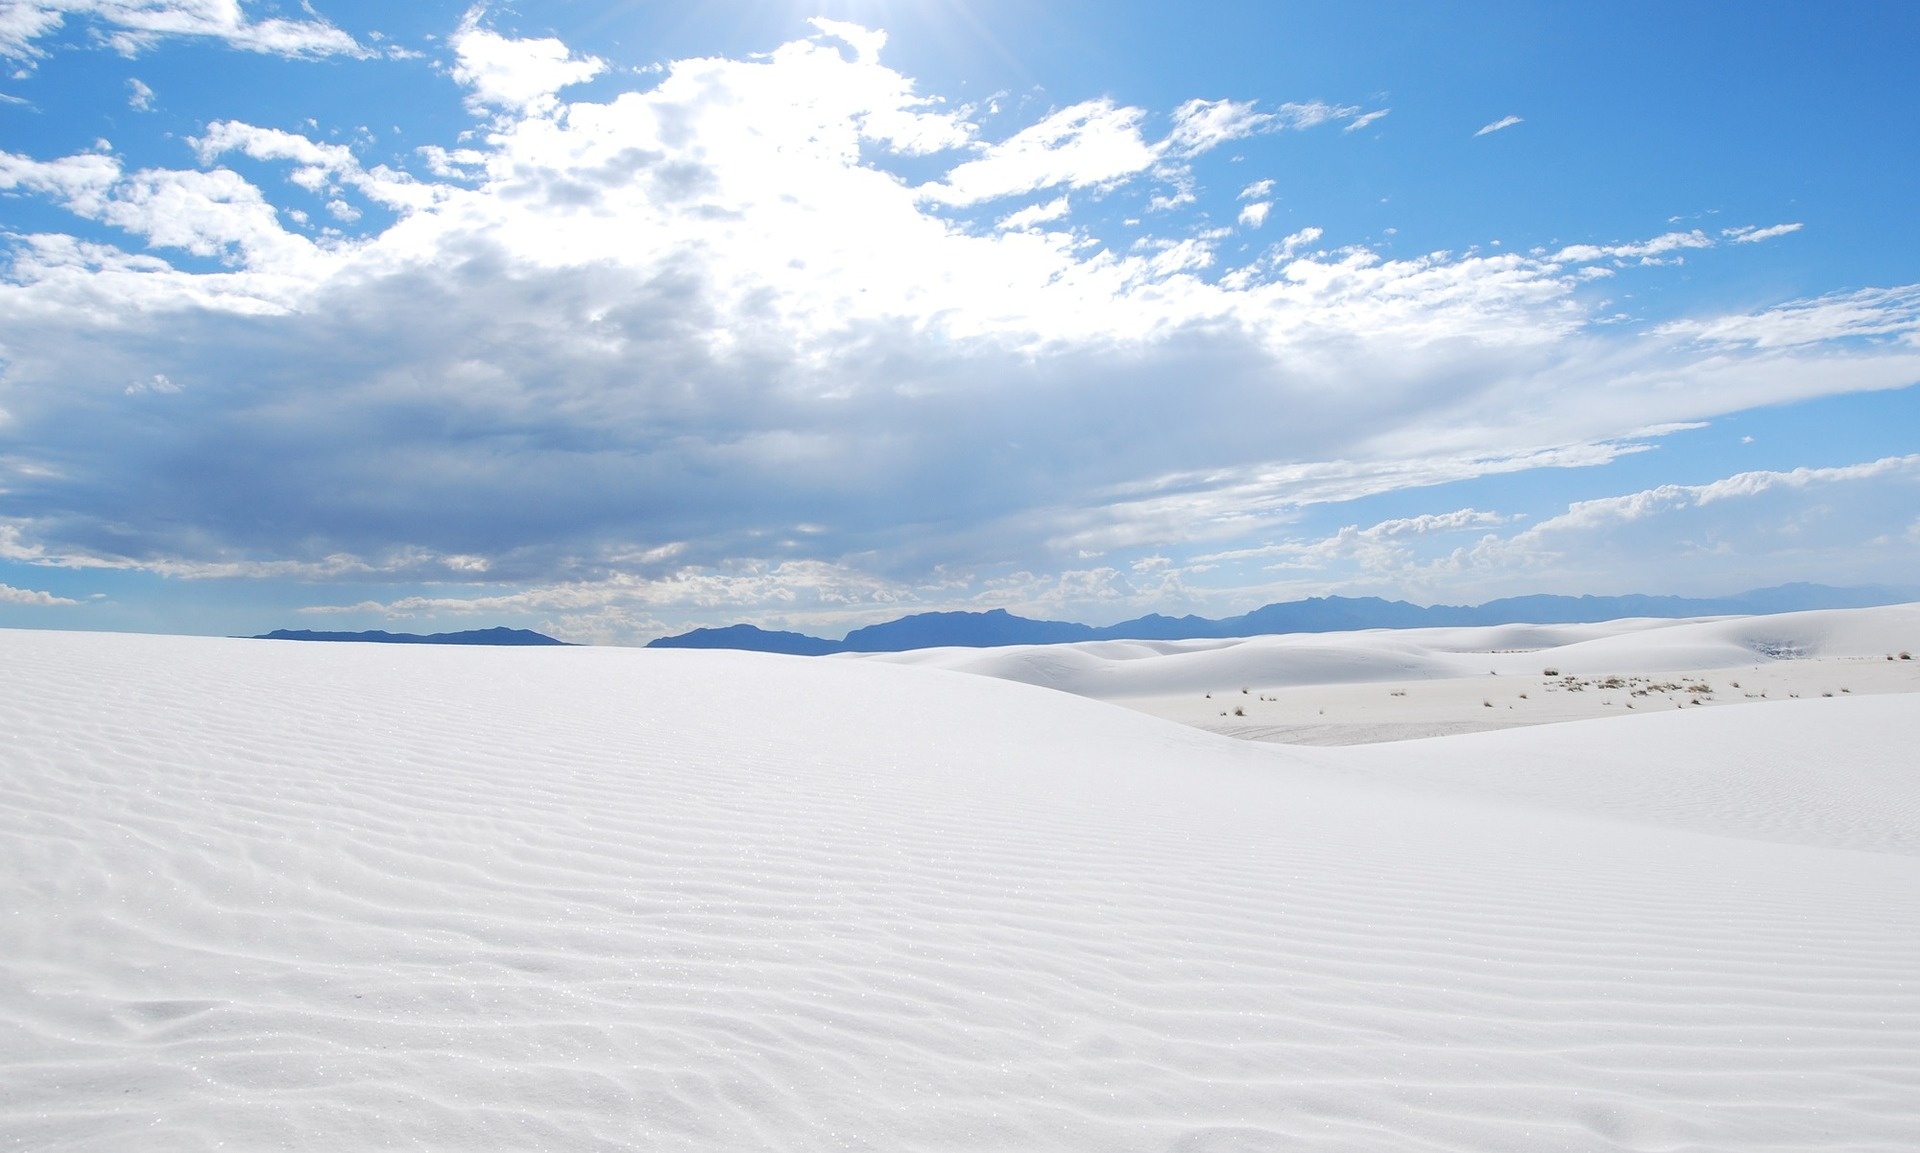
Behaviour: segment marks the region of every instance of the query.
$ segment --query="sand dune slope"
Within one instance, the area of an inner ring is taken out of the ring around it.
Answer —
[[[1362,744],[1548,724],[1622,714],[1837,695],[1920,694],[1920,612],[1920,604],[1699,620],[1638,619],[1589,624],[1386,630],[1170,642],[1119,641],[984,649],[949,648],[835,658],[950,669],[1043,686],[1111,702],[1223,735],[1295,745]]]
[[[1604,722],[1367,749],[1292,750],[1232,741],[1106,705],[1003,681],[879,663],[669,650],[462,650],[0,631],[0,1147],[39,1149],[739,1149],[1414,1150],[1912,1149],[1920,1135],[1920,867],[1907,819],[1917,788],[1900,750],[1920,744],[1920,716],[1865,700],[1802,701],[1790,753],[1775,730],[1697,725],[1746,711],[1678,712],[1655,725]],[[1801,824],[1765,815],[1851,773]],[[1741,765],[1763,765],[1770,801],[1748,803]],[[1664,794],[1652,764],[1702,765]]]

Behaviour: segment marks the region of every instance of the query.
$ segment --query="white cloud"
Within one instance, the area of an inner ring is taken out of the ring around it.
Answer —
[[[1183,167],[1162,161],[1187,159],[1230,141],[1263,132],[1310,128],[1326,121],[1353,116],[1357,109],[1318,102],[1281,104],[1272,112],[1260,112],[1252,102],[1190,99],[1172,112],[1173,128],[1165,139],[1150,145],[1142,135],[1146,112],[1105,99],[1079,103],[1055,112],[1000,143],[982,146],[982,155],[950,170],[945,181],[923,185],[921,195],[932,201],[960,206],[1062,186],[1075,189],[1108,187],[1149,170],[1174,183],[1174,191],[1157,197],[1148,208],[1160,212],[1192,202],[1195,198]]]
[[[1173,129],[1160,147],[1175,156],[1193,156],[1228,142],[1258,134],[1289,129],[1304,130],[1334,120],[1354,117],[1359,109],[1317,101],[1281,104],[1272,112],[1259,112],[1254,102],[1193,99],[1179,106],[1172,115]]]
[[[1052,200],[1032,205],[1003,217],[995,224],[1000,230],[1018,230],[1034,228],[1039,225],[1064,219],[1071,211],[1070,198],[1064,195]]]
[[[1504,536],[1501,529],[1526,518],[1468,509],[1345,527],[1328,536],[1278,539],[1262,545],[1191,556],[1182,567],[1189,575],[1258,566],[1269,575],[1308,588],[1382,588],[1427,601],[1479,602],[1502,595],[1547,591],[1722,593],[1790,580],[1832,581],[1837,571],[1854,581],[1906,584],[1920,555],[1920,536],[1887,531],[1902,522],[1920,489],[1920,454],[1839,467],[1750,472],[1699,485],[1664,485],[1632,493],[1574,502],[1563,512]]]
[[[1736,243],[1752,243],[1766,240],[1793,233],[1802,229],[1804,224],[1798,222],[1779,224],[1762,228],[1747,226],[1724,230],[1722,234],[1729,237]]]
[[[1753,313],[1674,321],[1659,327],[1658,334],[1730,345],[1748,345],[1760,349],[1779,349],[1848,340],[1884,338],[1920,348],[1920,287],[1910,286],[1896,289],[1874,289],[1791,302]]]
[[[1322,228],[1310,226],[1288,235],[1281,241],[1280,252],[1282,257],[1289,257],[1302,249],[1317,243],[1324,234]]]
[[[524,115],[544,114],[558,107],[558,91],[589,80],[606,70],[607,64],[595,56],[577,57],[559,39],[511,39],[479,25],[480,9],[475,8],[449,42],[457,57],[452,77],[470,89],[469,103],[475,110],[491,107]]]
[[[842,41],[855,50],[857,62],[864,65],[873,65],[879,63],[879,56],[887,41],[886,33],[879,30],[869,29],[857,24],[818,17],[814,17],[808,21],[823,34]]]
[[[1331,104],[1320,101],[1282,103],[1276,108],[1275,122],[1282,127],[1300,130],[1315,127],[1328,122],[1356,117],[1359,113],[1358,107]]]
[[[128,81],[130,94],[128,100],[129,107],[137,111],[152,111],[155,93],[150,87],[138,79],[134,78]]]
[[[1243,266],[1221,269],[1222,230],[1196,215],[1145,218],[1136,247],[1108,245],[1076,217],[1101,193],[1178,198],[1192,177],[1143,134],[1148,112],[1098,100],[1054,111],[997,139],[881,62],[882,40],[832,23],[762,56],[675,61],[643,88],[569,100],[568,85],[605,72],[557,41],[521,41],[467,27],[461,84],[487,100],[480,132],[419,151],[419,176],[362,163],[357,147],[226,118],[193,139],[192,169],[127,168],[109,149],[46,159],[0,152],[0,188],[120,232],[12,236],[0,296],[12,467],[39,469],[31,486],[9,487],[9,541],[34,564],[105,565],[187,577],[437,583],[424,601],[380,594],[391,612],[538,610],[616,630],[770,603],[842,617],[985,596],[1125,598],[1165,593],[1131,568],[1141,556],[1173,557],[1158,573],[1201,589],[1181,557],[1258,546],[1315,505],[1482,476],[1604,462],[1645,447],[1646,428],[1845,390],[1899,386],[1920,376],[1913,288],[1809,301],[1749,317],[1694,318],[1650,332],[1605,326],[1570,264],[1653,259],[1713,242],[1695,231],[1558,253],[1426,253],[1391,259],[1302,227]],[[1338,119],[1334,106],[1201,104],[1189,114],[1185,148],[1244,129]],[[1353,530],[1376,557],[1476,528],[1471,509]],[[313,239],[287,230],[332,202],[363,215],[364,234]],[[221,164],[236,155],[285,173],[254,183]],[[1244,187],[1241,210],[1256,211],[1279,184]]]
[[[1434,533],[1486,528],[1508,523],[1512,518],[1496,513],[1466,508],[1442,514],[1422,514],[1409,518],[1397,518],[1381,522],[1362,532],[1369,536],[1382,539],[1410,535],[1426,535]]]
[[[1638,565],[1650,573],[1680,557],[1690,560],[1690,579],[1736,585],[1758,573],[1786,573],[1794,580],[1845,570],[1856,580],[1906,582],[1916,558],[1911,550],[1885,537],[1888,510],[1909,508],[1920,493],[1920,453],[1845,466],[1743,473],[1701,485],[1666,485],[1619,496],[1575,502],[1565,511],[1505,540],[1491,536],[1474,549],[1473,564],[1522,570],[1552,565],[1575,572]],[[1798,559],[1800,572],[1781,567]]]
[[[1273,114],[1256,112],[1253,102],[1237,102],[1225,99],[1212,101],[1194,99],[1183,104],[1173,112],[1173,128],[1165,144],[1177,155],[1192,155],[1206,151],[1223,143],[1253,135],[1274,125],[1276,119]]]
[[[418,151],[427,163],[430,173],[444,179],[475,180],[483,176],[488,154],[480,149],[449,149],[436,145],[424,145]]]
[[[1261,201],[1245,205],[1241,210],[1238,216],[1238,223],[1243,226],[1257,229],[1265,223],[1272,206],[1270,202]]]
[[[1410,539],[1481,530],[1510,523],[1514,517],[1467,508],[1444,513],[1391,519],[1366,527],[1346,525],[1330,537],[1307,541],[1294,540],[1192,556],[1191,564],[1216,565],[1221,562],[1279,558],[1290,569],[1323,567],[1339,560],[1356,560],[1362,568],[1376,572],[1403,568],[1417,555],[1406,542]]]
[[[1473,134],[1477,137],[1500,131],[1524,122],[1521,117],[1509,115],[1482,127]]]
[[[1646,263],[1653,263],[1666,254],[1682,250],[1712,248],[1715,242],[1703,232],[1696,229],[1685,232],[1672,231],[1646,241],[1611,245],[1568,245],[1554,253],[1551,259],[1558,262],[1581,263],[1611,258],[1617,261],[1637,260]]]
[[[151,378],[138,380],[128,385],[124,391],[126,395],[139,395],[144,393],[175,394],[182,391],[182,386],[162,373],[155,373]]]
[[[1380,109],[1357,116],[1342,130],[1346,132],[1353,132],[1363,129],[1388,115],[1392,109]]]
[[[444,198],[447,190],[419,182],[410,175],[380,164],[367,171],[346,145],[320,143],[294,133],[258,127],[235,121],[216,121],[208,125],[204,135],[188,140],[203,164],[211,164],[226,153],[237,152],[256,160],[292,162],[295,166],[288,179],[315,195],[350,187],[381,205],[403,212],[425,208]],[[442,167],[450,167],[461,157],[480,155],[467,149],[455,154],[440,148],[428,157],[431,168],[436,158]]]
[[[312,244],[281,229],[276,212],[253,186],[230,170],[184,171],[149,169],[125,174],[114,158],[94,152],[42,163],[14,154],[0,153],[0,189],[20,188],[48,195],[76,214],[143,236],[151,246],[177,248],[199,257],[219,257],[240,265],[297,264],[312,254]]]
[[[8,0],[0,9],[0,54],[18,59],[45,55],[35,42],[58,32],[69,18],[89,19],[107,28],[106,41],[123,54],[132,55],[169,38],[214,38],[245,51],[291,57],[313,57],[335,55],[363,56],[368,54],[351,36],[321,19],[304,21],[276,18],[249,20],[239,0]]]
[[[0,604],[31,606],[74,606],[80,602],[41,591],[22,589],[0,583]]]
[[[1152,168],[1159,155],[1140,135],[1144,112],[1103,99],[1079,103],[1057,111],[1000,143],[986,146],[979,158],[963,162],[948,172],[944,181],[924,185],[919,192],[928,200],[962,206],[1062,186],[1077,189],[1108,185]]]

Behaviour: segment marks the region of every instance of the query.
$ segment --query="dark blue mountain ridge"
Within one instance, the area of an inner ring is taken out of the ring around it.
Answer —
[[[1014,616],[1002,608],[981,612],[928,612],[854,630],[840,643],[842,652],[893,652],[932,647],[990,647],[1019,644],[1050,644],[1099,639],[1099,630],[1079,623],[1037,620]]]
[[[1920,600],[1920,589],[1877,586],[1845,588],[1795,583],[1715,598],[1639,595],[1577,597],[1545,594],[1498,599],[1478,606],[1421,605],[1372,597],[1320,597],[1270,604],[1243,615],[1215,620],[1192,615],[1176,618],[1153,614],[1103,627],[1019,617],[1001,609],[979,612],[929,612],[854,630],[839,642],[792,632],[772,632],[744,624],[655,639],[648,648],[724,648],[803,655],[825,655],[838,652],[897,652],[929,647],[985,647],[1121,639],[1154,640],[1207,639],[1384,628],[1453,627],[1524,623],[1537,624],[1589,623],[1632,617],[1673,618],[1770,614],[1814,609],[1868,607]]]
[[[530,630],[495,627],[484,629],[422,635],[375,630],[358,632],[323,632],[281,629],[246,639],[373,643],[502,646],[563,646],[567,643]]]
[[[821,639],[794,632],[762,630],[748,623],[717,628],[702,628],[672,637],[651,642],[648,647],[703,649],[727,649],[814,656],[846,651],[843,642]]]

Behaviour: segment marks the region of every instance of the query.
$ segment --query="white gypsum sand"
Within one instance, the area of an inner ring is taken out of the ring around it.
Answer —
[[[1898,658],[1920,654],[1920,604],[1881,608],[1696,620],[1634,619],[1595,624],[1390,630],[1167,642],[1123,641],[984,649],[948,648],[844,658],[949,668],[1061,689],[1225,735],[1295,745],[1349,745],[1485,731],[1608,716],[1788,699],[1920,692],[1920,660]]]
[[[1913,1148],[1920,1126],[1919,711],[1909,695],[1816,697],[1360,748],[1290,748],[1236,741],[1031,685],[894,664],[677,650],[433,648],[0,631],[0,1132],[14,1148],[1532,1150]]]

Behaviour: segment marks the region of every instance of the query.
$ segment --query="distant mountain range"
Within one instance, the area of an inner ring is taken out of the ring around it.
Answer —
[[[745,624],[698,630],[650,641],[649,648],[733,649],[801,655],[824,655],[843,652],[896,652],[933,647],[986,647],[1121,639],[1172,640],[1400,628],[1534,624],[1587,623],[1634,617],[1679,618],[1704,616],[1761,615],[1815,609],[1867,607],[1920,600],[1920,590],[1879,587],[1843,588],[1797,583],[1716,598],[1634,595],[1605,597],[1539,595],[1500,599],[1476,606],[1423,606],[1377,598],[1326,597],[1271,604],[1243,615],[1216,620],[1191,615],[1175,618],[1152,614],[1106,627],[1023,618],[999,609],[982,612],[929,612],[854,630],[839,642],[792,632],[769,631]]]
[[[357,632],[319,632],[307,630],[278,630],[247,639],[340,642],[361,642],[399,644],[473,645],[490,646],[563,646],[567,643],[530,630],[496,627],[485,629],[424,635],[403,633],[393,633],[377,630]]]

